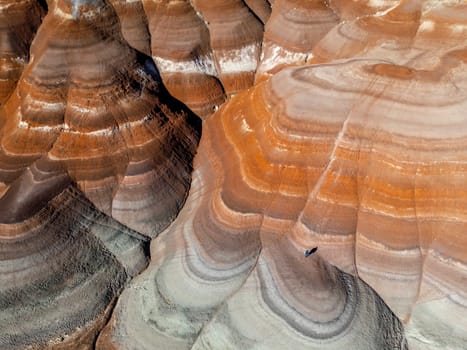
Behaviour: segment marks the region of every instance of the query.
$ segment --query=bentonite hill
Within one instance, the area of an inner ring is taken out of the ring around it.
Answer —
[[[0,0],[0,350],[308,350],[467,350],[467,1],[461,0]]]

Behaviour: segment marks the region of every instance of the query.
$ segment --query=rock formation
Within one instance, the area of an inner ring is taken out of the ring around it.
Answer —
[[[121,26],[121,31],[122,35],[129,45],[148,56],[151,56],[150,37],[148,27],[147,19],[145,15],[143,5],[140,0],[135,1],[133,0],[109,0],[115,11],[118,16]]]
[[[420,25],[420,19],[422,8],[422,1],[418,0],[402,0],[394,6],[384,11],[380,11],[375,15],[358,17],[353,20],[343,22],[334,28],[314,47],[313,54],[309,61],[316,63],[332,61],[337,59],[366,56],[365,57],[386,59],[399,62],[407,60],[405,56],[412,48],[413,41]]]
[[[173,220],[185,200],[191,180],[191,163],[201,133],[200,120],[189,109],[169,95],[162,83],[152,59],[130,47],[122,36],[117,15],[106,1],[78,1],[57,0],[49,3],[49,10],[31,46],[31,58],[16,88],[0,111],[0,326],[0,349],[44,348],[51,349],[92,349],[98,333],[107,321],[117,297],[127,282],[144,269],[148,261],[148,242]]]
[[[170,92],[175,96],[183,101],[197,113],[204,116],[212,113],[215,107],[222,104],[225,99],[225,94],[215,67],[215,59],[211,47],[209,30],[206,24],[193,7],[189,1],[144,1],[144,7],[147,15],[151,37],[151,45],[153,57]]]
[[[3,166],[0,173],[0,184],[5,192],[35,160],[44,156],[62,163],[66,171],[98,209],[143,234],[154,236],[171,222],[185,200],[191,179],[191,160],[196,149],[200,132],[199,119],[183,105],[168,94],[151,59],[129,47],[121,36],[118,19],[112,7],[103,1],[90,1],[77,4],[62,0],[55,3],[44,20],[31,49],[31,60],[17,88],[0,113],[3,121],[0,155]]]
[[[311,53],[314,46],[325,34],[339,23],[339,18],[325,0],[319,1],[281,0],[277,0],[274,5],[272,15],[265,28],[262,52],[262,58],[257,71],[257,79],[261,80],[278,70],[278,68],[292,64],[301,64],[305,63]]]
[[[29,57],[29,47],[31,42],[44,14],[44,10],[36,0],[0,0],[0,106],[3,104],[13,90],[19,78],[24,67],[28,63]]]
[[[31,45],[29,61],[17,85],[0,110],[0,349],[155,349],[369,349],[462,350],[467,342],[467,218],[465,214],[467,186],[467,5],[461,0],[321,0],[307,1],[49,0],[49,10]],[[201,120],[172,95],[183,101],[204,119],[201,141]]]
[[[225,97],[238,92],[252,85],[261,50],[263,23],[257,18],[267,19],[269,6],[263,1],[251,1],[251,6],[258,12],[258,18],[243,0],[207,0],[181,1],[177,0],[161,1],[143,0],[144,8],[147,15],[151,37],[152,55],[170,92],[183,101],[196,112],[203,116],[209,115],[224,101]]]
[[[114,317],[100,341],[104,349],[109,342],[116,349],[138,348],[145,349],[156,343],[168,348],[281,348],[296,341],[294,347],[323,348],[322,338],[332,349],[351,345],[357,348],[405,348],[399,332],[401,327],[380,299],[352,313],[354,329],[336,325],[345,320],[345,308],[335,293],[349,296],[352,283],[363,286],[359,280],[349,281],[346,273],[331,269],[321,259],[365,280],[416,335],[411,340],[415,348],[429,338],[436,349],[448,344],[460,350],[464,341],[465,317],[449,319],[439,311],[443,307],[460,316],[465,312],[465,241],[462,207],[465,182],[462,162],[467,154],[459,147],[465,140],[465,111],[467,100],[466,51],[455,51],[442,58],[442,64],[432,71],[415,70],[378,60],[356,59],[336,64],[284,69],[269,81],[233,98],[205,123],[203,138],[195,164],[194,183],[188,202],[173,226],[151,244],[153,259],[149,268],[120,299]],[[358,343],[358,316],[361,311],[372,325],[390,320],[381,328],[369,329],[365,343]],[[330,333],[313,331],[313,324],[322,318],[337,323]],[[323,304],[312,299],[326,294],[335,303],[324,308],[335,316],[326,316],[314,307]],[[311,245],[319,246],[319,257],[307,261],[301,253]],[[340,274],[337,280],[346,282],[338,287],[332,283],[334,273]],[[320,274],[324,269],[331,280],[321,280]],[[394,343],[378,343],[382,338],[392,339]],[[373,295],[367,288],[357,295]],[[344,331],[351,338],[334,337]],[[283,326],[275,325],[275,318],[282,319]],[[304,338],[297,341],[295,332],[300,332]]]
[[[136,232],[132,231],[101,213],[72,185],[64,186],[62,191],[48,202],[48,204],[31,217],[14,224],[0,224],[0,348],[7,350],[33,348],[62,349],[92,349],[92,345],[99,331],[105,324],[118,295],[125,283],[143,269],[147,265],[146,246],[149,239]],[[39,178],[41,170],[32,170]],[[62,180],[62,185],[67,182]]]

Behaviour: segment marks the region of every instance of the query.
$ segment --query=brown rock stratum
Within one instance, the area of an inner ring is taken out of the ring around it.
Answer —
[[[369,349],[462,350],[467,345],[467,2],[460,0],[275,0],[68,0],[26,1],[0,0],[0,337],[0,349],[175,349]],[[316,246],[318,250],[307,257],[303,252]]]
[[[44,14],[44,10],[36,0],[19,0],[15,1],[7,0],[0,0],[0,106],[4,103],[14,88],[19,78],[24,67],[27,63],[29,59],[29,46],[39,25]]]

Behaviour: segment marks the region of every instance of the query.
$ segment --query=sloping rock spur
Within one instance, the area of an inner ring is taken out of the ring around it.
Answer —
[[[147,20],[144,10],[142,0],[108,0],[113,7],[118,16],[121,26],[122,35],[129,45],[148,56],[151,55],[150,37]]]
[[[256,74],[256,81],[263,80],[284,67],[294,64],[331,62],[340,59],[359,57],[389,59],[393,62],[421,69],[431,69],[438,64],[438,58],[453,49],[462,47],[465,43],[466,33],[466,2],[455,0],[395,0],[373,1],[364,0],[352,1],[331,0],[299,1],[281,1],[275,2],[270,20],[266,23],[261,58]]]
[[[462,348],[465,343],[466,281],[464,196],[467,84],[466,50],[454,50],[440,58],[440,64],[431,70],[418,70],[381,60],[353,59],[336,63],[283,69],[270,80],[234,97],[207,121],[195,164],[194,183],[186,205],[173,225],[152,243],[153,262],[120,298],[113,318],[98,342],[102,349],[149,349],[151,343],[174,349],[241,348],[283,349],[286,344],[309,348],[399,349],[408,347],[401,320],[409,331],[408,340],[414,349]],[[318,253],[305,259],[303,250],[318,246]]]
[[[11,216],[5,217],[3,197],[0,201],[2,212],[0,231],[0,348],[5,350],[40,349],[92,349],[98,333],[105,324],[118,295],[126,282],[147,266],[149,238],[127,228],[97,210],[71,182],[65,174],[52,170],[54,166],[43,160],[31,168],[30,178],[43,186],[41,190],[47,192],[58,192],[47,204],[26,219],[11,223]],[[35,186],[24,178],[22,189],[27,192]]]
[[[210,34],[210,41],[214,56],[216,60],[216,68],[225,91],[229,95],[239,92],[252,85],[257,65],[260,57],[263,32],[263,26],[261,22],[242,0],[192,0],[195,10],[199,12],[209,28]]]
[[[375,289],[401,320],[418,329],[420,337],[408,338],[414,342],[430,343],[433,349],[443,348],[447,338],[454,349],[461,349],[465,339],[466,318],[452,319],[445,313],[465,314],[465,287],[466,275],[464,215],[458,210],[464,201],[462,194],[465,186],[465,152],[462,145],[466,138],[464,106],[467,102],[465,51],[451,53],[443,58],[443,63],[434,71],[417,70],[385,63],[374,64],[361,71],[365,90],[358,90],[357,75],[349,72],[348,79],[341,75],[336,76],[333,89],[340,91],[351,82],[358,97],[357,102],[347,105],[341,100],[341,108],[345,108],[341,128],[325,170],[309,195],[308,201],[294,230],[294,235],[305,244],[309,240],[321,242],[322,247],[334,247],[336,240],[342,247],[338,254],[333,248],[328,257],[330,261],[351,271],[353,264],[359,276]],[[423,325],[418,320],[420,308],[432,312],[431,325]],[[309,74],[307,79],[323,82],[327,80],[324,67],[319,75]],[[352,72],[352,63],[346,68]]]
[[[257,266],[239,290],[219,308],[213,318],[201,332],[192,348],[197,349],[293,349],[297,348],[316,349],[408,349],[400,322],[373,290],[358,278],[347,274],[330,265],[318,256],[309,261],[303,254],[297,254],[297,249],[287,237],[265,234],[262,238],[263,250],[257,261]]]
[[[143,0],[144,9],[148,19],[151,42],[152,55],[170,92],[185,103],[201,116],[209,116],[229,96],[251,86],[260,57],[263,32],[263,21],[267,19],[269,14],[269,5],[266,1],[218,0],[180,0],[161,1]]]
[[[467,3],[454,0],[437,1],[433,0],[403,0],[397,2],[385,10],[341,22],[331,30],[313,48],[307,59],[308,63],[316,63],[331,62],[335,60],[356,57],[362,57],[386,59],[396,63],[418,69],[434,69],[439,63],[439,59],[448,52],[457,49],[465,48],[465,39],[467,35]]]
[[[186,103],[193,111],[202,116],[212,114],[214,107],[222,104],[226,97],[222,84],[218,78],[215,61],[210,42],[210,36],[208,26],[198,14],[189,1],[144,1],[144,8],[147,15],[151,41],[152,55],[161,73],[164,83],[172,95]]]
[[[31,59],[16,88],[0,111],[0,349],[93,349],[98,334],[107,321],[118,296],[127,282],[145,268],[149,259],[149,241],[173,220],[182,206],[191,182],[191,164],[201,132],[200,120],[180,102],[171,97],[164,87],[152,59],[127,45],[121,34],[117,17],[112,7],[105,1],[74,1],[59,0],[49,3],[49,10],[31,46]]]
[[[152,56],[170,93],[189,107],[199,116],[208,117],[230,96],[253,85],[255,72],[260,58],[264,24],[268,21],[271,10],[270,2],[266,0],[206,0],[108,0],[115,10],[121,25],[122,36],[130,46],[147,55]],[[52,5],[56,0],[49,0]]]
[[[291,0],[278,0],[274,2],[271,16],[265,26],[265,30],[261,58],[256,74],[256,81],[261,81],[269,77],[274,73],[286,66],[303,64],[307,62],[314,62],[315,46],[320,44],[321,40],[331,31],[339,33],[329,38],[329,45],[338,45],[344,52],[355,47],[355,51],[366,42],[362,36],[355,38],[355,42],[349,49],[344,45],[350,38],[355,37],[355,33],[344,28],[352,25],[356,22],[363,22],[361,32],[369,31],[376,39],[381,33],[378,27],[365,28],[367,19],[379,20],[377,18],[396,6],[400,5],[405,1],[391,0],[376,1],[364,0],[315,0],[309,1]],[[337,58],[341,53],[337,50],[332,50],[332,54]],[[403,27],[399,29],[402,32],[407,28]],[[413,26],[417,26],[417,22],[412,22]],[[341,35],[337,40],[336,35]],[[409,16],[408,20],[413,20]]]
[[[224,173],[217,156],[207,143],[200,144],[199,156],[206,161],[206,172],[195,171],[192,186],[191,195],[179,215],[181,221],[176,221],[151,248],[152,266],[138,277],[138,281],[125,290],[109,324],[101,335],[97,344],[97,349],[151,349],[154,344],[167,349],[189,349],[203,327],[213,316],[216,310],[228,296],[240,287],[254,266],[261,247],[258,232],[261,216],[253,214],[243,219],[242,215],[225,207],[220,194]]]
[[[14,89],[24,67],[29,62],[29,47],[44,14],[44,10],[37,0],[0,0],[0,106],[3,104]]]
[[[313,49],[313,53],[308,60],[313,63],[327,62],[338,59],[356,57],[364,57],[385,59],[386,58],[401,63],[408,60],[407,55],[411,50],[415,36],[419,28],[423,2],[419,0],[402,0],[392,7],[384,11],[371,15],[359,17],[349,21],[344,21],[330,31]]]
[[[121,35],[118,19],[112,7],[104,1],[89,1],[73,2],[57,0],[50,10],[38,32],[31,49],[31,60],[16,90],[0,112],[3,123],[0,133],[0,190],[6,192],[16,178],[36,160],[44,156],[62,163],[73,180],[98,209],[137,231],[153,237],[170,223],[183,205],[191,180],[191,161],[196,149],[201,130],[200,120],[182,104],[170,96],[164,87],[152,60],[128,46]]]
[[[420,25],[414,39],[413,49],[416,59],[407,63],[417,69],[431,69],[440,64],[444,56],[451,51],[464,49],[466,45],[464,40],[467,36],[467,3],[463,2],[448,1],[446,4],[428,4],[423,7],[424,10],[420,19]]]
[[[339,18],[334,11],[325,0],[318,1],[282,0],[277,0],[273,7],[271,17],[265,27],[261,58],[256,74],[256,80],[259,81],[264,79],[285,66],[292,64],[304,64],[310,55],[314,46],[325,34],[339,23]]]

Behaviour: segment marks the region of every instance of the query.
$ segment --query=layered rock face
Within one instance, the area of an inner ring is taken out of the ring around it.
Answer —
[[[398,318],[406,322],[412,336],[411,345],[420,350],[429,339],[434,350],[449,345],[460,350],[465,342],[465,224],[461,208],[466,181],[462,164],[466,155],[460,145],[465,139],[465,107],[467,95],[465,51],[459,51],[442,58],[452,66],[442,65],[431,71],[419,71],[377,60],[355,59],[342,63],[285,69],[270,80],[234,98],[206,122],[195,170],[192,194],[173,226],[152,243],[152,264],[129,291],[124,292],[101,343],[119,349],[135,348],[150,349],[150,344],[160,344],[166,348],[253,348],[282,349],[288,347],[325,348],[386,349],[406,347]],[[359,276],[379,294],[395,314],[358,279],[350,280],[348,274]],[[305,258],[302,251],[312,246],[320,247],[316,257]],[[382,324],[381,328],[368,328],[365,337],[358,332],[369,324]]]
[[[144,268],[147,263],[147,248],[148,238],[127,228],[101,213],[74,187],[74,186],[69,185],[36,214],[25,220],[14,224],[0,224],[0,324],[1,328],[0,343],[2,349],[46,348],[51,349],[91,349],[98,333],[105,324],[119,293],[126,282]]]
[[[18,80],[25,65],[29,59],[29,47],[32,40],[44,14],[44,10],[36,0],[19,0],[15,1],[9,0],[0,0],[0,106],[3,104],[15,87]]]
[[[151,41],[152,55],[170,92],[183,101],[198,114],[206,116],[212,113],[227,97],[252,85],[261,50],[263,26],[261,20],[267,20],[269,7],[266,1],[218,0],[209,0],[181,1],[177,0],[163,1],[142,0],[148,20]],[[257,10],[257,16],[253,10]]]
[[[0,349],[46,348],[51,349],[92,349],[99,331],[106,323],[117,297],[127,282],[147,266],[149,256],[148,242],[173,220],[185,200],[191,181],[191,164],[201,132],[200,119],[184,105],[169,95],[151,58],[130,47],[122,36],[118,18],[112,6],[104,1],[50,1],[48,12],[30,48],[30,60],[15,89],[0,110],[0,333]]]
[[[467,5],[459,0],[245,1],[53,0],[32,44],[29,63],[0,111],[0,348],[10,349],[266,349],[464,349],[467,342],[467,219],[465,214],[467,186]],[[204,118],[201,138],[201,120],[172,94]]]
[[[16,90],[1,111],[2,128],[0,156],[3,166],[0,176],[0,183],[9,203],[10,221],[15,221],[15,216],[24,217],[20,204],[23,200],[21,191],[15,191],[24,171],[38,159],[46,158],[60,163],[78,186],[99,210],[146,235],[154,236],[169,224],[183,204],[190,184],[191,161],[200,135],[199,119],[189,110],[168,94],[151,59],[128,46],[121,35],[117,14],[110,5],[102,1],[92,1],[78,4],[66,1],[56,1],[38,32],[31,50],[31,60]]]
[[[311,53],[313,47],[327,32],[339,23],[339,17],[329,5],[327,1],[303,1],[297,0],[291,1],[283,0],[279,0],[275,2],[272,12],[272,15],[266,26],[263,43],[262,58],[257,71],[257,80],[261,80],[283,67],[292,63],[296,64],[305,63]]]

